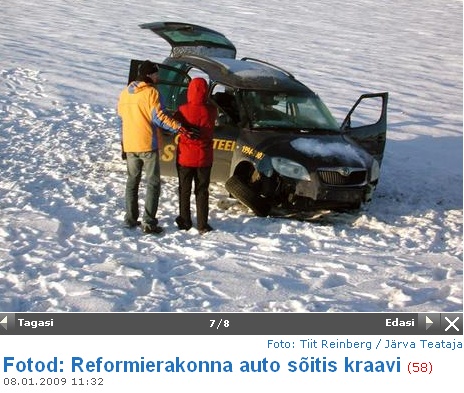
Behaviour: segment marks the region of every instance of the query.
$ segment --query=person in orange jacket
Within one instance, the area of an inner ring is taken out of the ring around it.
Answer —
[[[209,208],[209,188],[211,172],[213,161],[213,136],[214,126],[217,115],[217,109],[211,104],[207,103],[208,85],[204,78],[193,78],[189,84],[187,92],[187,103],[180,106],[174,116],[184,124],[200,131],[197,139],[192,139],[185,135],[180,135],[177,150],[177,166],[179,185],[179,216],[175,219],[179,229],[188,231],[192,226],[190,200],[193,181],[196,202],[197,228],[201,235],[214,229],[208,224]]]
[[[122,120],[122,140],[123,158],[126,158],[127,166],[127,178],[125,192],[125,211],[124,226],[132,229],[141,223],[138,220],[139,215],[138,194],[143,168],[145,172],[146,188],[147,186],[143,217],[141,225],[144,233],[159,233],[163,232],[156,217],[160,194],[160,169],[158,149],[159,145],[157,129],[161,128],[172,133],[183,132],[186,139],[190,130],[182,127],[182,123],[176,120],[164,111],[160,95],[155,85],[158,80],[158,66],[153,62],[146,60],[140,65],[136,80],[130,83],[120,94],[118,104],[118,114]]]

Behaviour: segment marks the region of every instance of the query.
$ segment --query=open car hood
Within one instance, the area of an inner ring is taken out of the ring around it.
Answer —
[[[169,43],[172,49],[171,53],[171,57],[175,57],[184,56],[189,54],[210,57],[235,58],[236,54],[236,47],[224,35],[216,31],[200,26],[186,23],[174,22],[154,22],[138,25],[143,29],[149,29]]]

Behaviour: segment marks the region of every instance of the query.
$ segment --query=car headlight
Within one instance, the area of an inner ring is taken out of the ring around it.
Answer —
[[[378,179],[380,175],[380,166],[377,160],[375,158],[372,163],[370,181],[372,182],[378,180]]]
[[[295,179],[302,180],[310,181],[311,179],[309,174],[305,167],[291,160],[286,159],[281,157],[272,157],[272,165],[277,172],[284,176]]]

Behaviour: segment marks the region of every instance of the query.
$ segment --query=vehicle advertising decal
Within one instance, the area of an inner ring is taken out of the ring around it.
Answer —
[[[256,159],[259,160],[263,159],[264,155],[264,153],[253,148],[249,146],[243,145],[245,146],[242,146],[241,152],[245,155]]]
[[[160,159],[164,162],[168,162],[174,160],[176,153],[176,148],[178,141],[179,136],[177,135],[173,138],[173,143],[164,144],[161,150]],[[235,148],[236,142],[233,140],[223,139],[219,139],[213,138],[213,149],[223,151],[229,151],[233,152]]]

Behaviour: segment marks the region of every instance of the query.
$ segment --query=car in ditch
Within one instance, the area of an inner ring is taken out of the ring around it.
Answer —
[[[152,31],[171,45],[171,54],[161,62],[156,62],[160,69],[160,81],[158,86],[167,110],[175,112],[178,106],[185,102],[188,83],[194,77],[203,76],[209,83],[209,100],[217,107],[218,115],[214,133],[214,161],[212,171],[212,182],[223,182],[228,193],[259,216],[277,215],[326,210],[356,210],[371,200],[378,181],[386,141],[388,92],[361,95],[340,125],[318,95],[289,72],[277,65],[251,57],[236,59],[236,48],[230,40],[219,32],[202,26],[176,22],[141,23],[140,28]],[[177,137],[165,132],[160,154],[161,174],[165,176],[176,176],[175,160]],[[132,59],[128,82],[134,81],[141,60]]]

